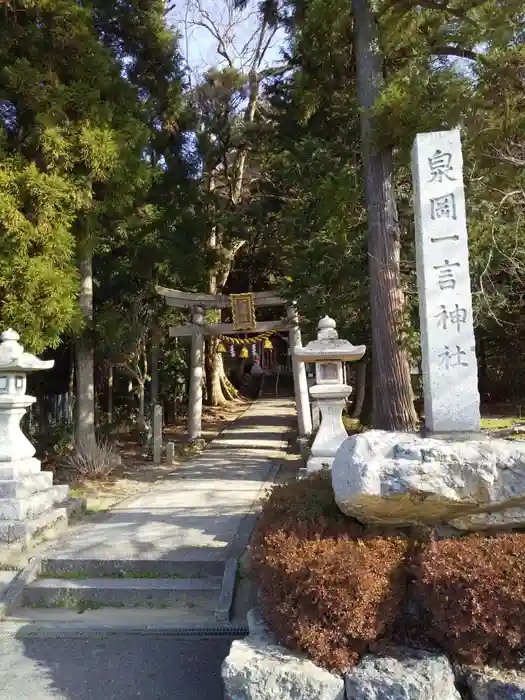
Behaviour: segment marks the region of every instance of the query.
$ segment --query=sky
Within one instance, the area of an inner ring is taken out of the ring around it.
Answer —
[[[181,49],[193,76],[202,75],[210,66],[227,65],[217,51],[217,41],[203,24],[210,21],[221,29],[222,35],[227,28],[227,40],[229,53],[234,57],[236,66],[240,69],[247,54],[245,46],[254,47],[253,35],[259,24],[257,10],[258,0],[249,0],[247,10],[240,12],[231,10],[232,0],[177,0],[177,5],[169,18],[181,34]],[[273,39],[266,53],[263,67],[280,63],[280,53],[285,37],[284,33],[281,29]]]

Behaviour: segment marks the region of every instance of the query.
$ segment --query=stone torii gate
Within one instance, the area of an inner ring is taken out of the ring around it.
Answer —
[[[190,441],[200,437],[202,430],[202,393],[204,350],[204,336],[243,332],[236,329],[233,323],[204,324],[204,310],[230,308],[230,297],[226,295],[184,292],[157,286],[156,290],[158,294],[164,297],[168,306],[189,309],[191,313],[191,322],[183,325],[170,328],[170,337],[191,337],[190,381],[187,431]],[[260,333],[272,330],[289,333],[289,344],[291,354],[299,437],[306,437],[312,432],[312,424],[305,365],[296,358],[293,348],[302,346],[297,309],[287,301],[271,292],[256,292],[251,294],[255,307],[283,306],[287,307],[287,321],[257,322],[254,329],[246,332]]]

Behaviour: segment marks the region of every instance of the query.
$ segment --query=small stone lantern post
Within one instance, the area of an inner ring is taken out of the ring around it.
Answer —
[[[34,532],[47,524],[44,522],[47,511],[52,511],[54,505],[64,500],[67,496],[68,486],[53,486],[53,476],[51,472],[42,472],[40,462],[34,458],[35,450],[20,428],[20,421],[27,408],[37,400],[26,394],[26,378],[28,372],[52,368],[55,361],[43,361],[25,351],[19,343],[19,334],[10,329],[0,334],[0,542],[10,542],[30,539]]]
[[[304,362],[315,362],[316,374],[316,384],[310,388],[310,395],[321,411],[321,423],[311,450],[311,455],[307,463],[307,472],[311,473],[326,467],[331,467],[337,450],[348,436],[342,420],[342,412],[352,388],[344,382],[343,361],[356,361],[362,358],[366,350],[364,345],[354,346],[347,340],[339,339],[335,321],[326,315],[319,323],[317,340],[309,342],[306,346],[294,349],[297,359]]]

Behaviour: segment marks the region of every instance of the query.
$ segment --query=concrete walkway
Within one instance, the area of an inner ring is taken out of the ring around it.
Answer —
[[[202,454],[174,468],[173,473],[141,496],[124,501],[98,522],[83,523],[75,528],[48,553],[49,558],[68,560],[154,561],[179,562],[212,561],[225,562],[235,548],[243,547],[243,522],[256,501],[260,498],[283,458],[295,417],[293,402],[286,400],[263,400],[251,405],[244,414],[220,434]]]
[[[24,588],[24,602],[0,626],[0,700],[89,700],[93,698],[173,700],[222,700],[220,665],[227,653],[231,639],[245,634],[244,582],[238,585],[235,608],[239,611],[230,624],[216,614],[223,604],[223,591],[233,594],[235,569],[228,572],[246,546],[255,520],[256,505],[285,459],[288,439],[295,424],[295,411],[291,400],[264,400],[253,404],[211,444],[203,454],[175,467],[172,474],[152,487],[148,493],[127,500],[112,511],[81,523],[41,554],[45,575]],[[88,603],[103,600],[102,606],[66,606],[65,592]],[[126,588],[126,605],[113,594],[120,587]]]

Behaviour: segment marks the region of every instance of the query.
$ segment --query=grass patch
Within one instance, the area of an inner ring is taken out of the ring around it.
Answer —
[[[514,416],[509,416],[505,417],[485,417],[481,418],[481,429],[488,430],[504,429],[516,425],[525,425],[525,418]],[[359,419],[354,419],[346,415],[343,415],[343,423],[346,430],[350,433],[360,432],[362,428]]]
[[[496,418],[489,417],[481,419],[481,428],[486,430],[503,429],[508,428],[512,426],[517,424],[521,425],[525,425],[525,418],[519,418],[516,416],[512,417]]]

